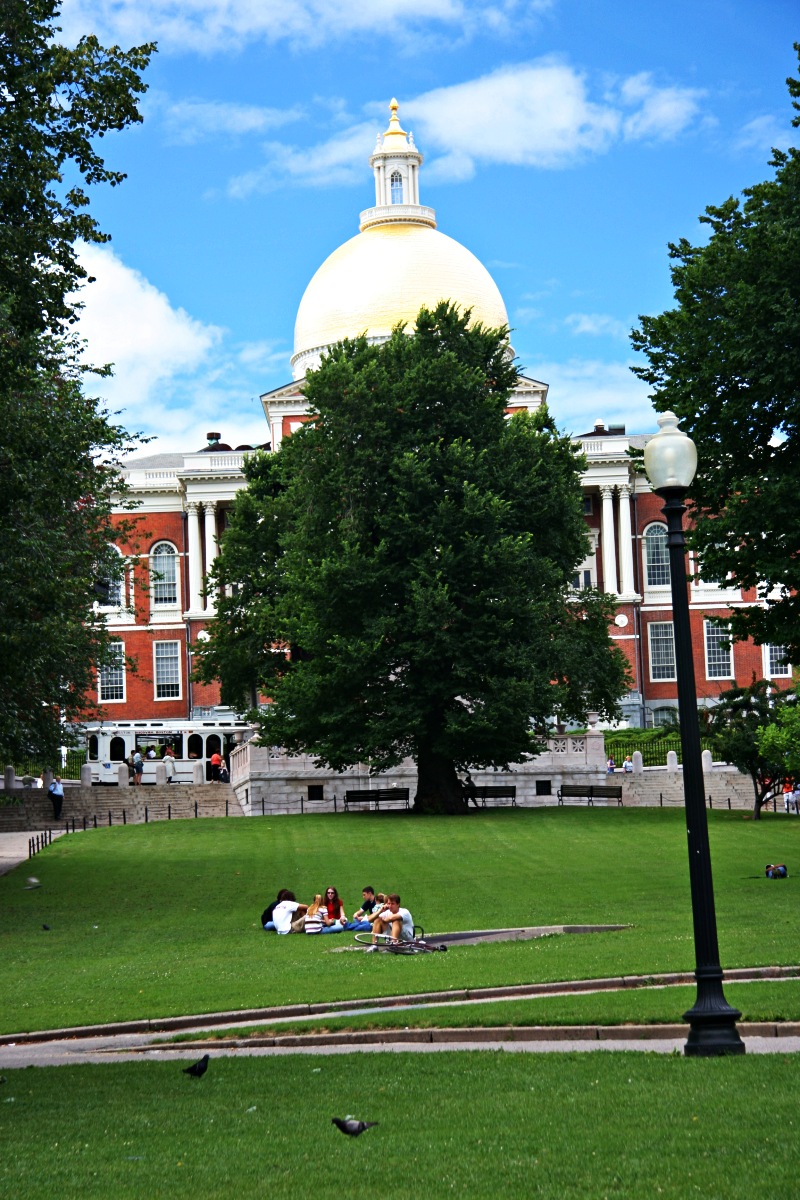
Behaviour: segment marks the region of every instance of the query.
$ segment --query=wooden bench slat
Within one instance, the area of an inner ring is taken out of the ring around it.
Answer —
[[[616,799],[619,806],[623,806],[622,795],[623,790],[621,785],[608,785],[588,784],[586,785],[563,785],[558,790],[558,803],[562,806],[564,798],[586,798],[589,805],[593,806],[594,799]]]
[[[346,812],[350,806],[366,805],[368,810],[372,802],[378,810],[381,803],[400,802],[407,810],[410,806],[409,801],[410,790],[406,788],[389,788],[387,789],[351,789],[345,791],[344,807]]]

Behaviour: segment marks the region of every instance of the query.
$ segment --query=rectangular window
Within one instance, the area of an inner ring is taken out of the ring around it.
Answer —
[[[583,495],[583,514],[589,516],[593,514],[593,503],[592,494]]]
[[[592,584],[591,574],[591,570],[587,569],[575,573],[572,580],[572,587],[576,590],[591,588]]]
[[[155,679],[155,699],[180,698],[181,694],[180,661],[180,644],[176,641],[156,641],[154,645]]]
[[[114,642],[111,647],[112,655],[108,665],[101,667],[98,673],[99,702],[118,701],[125,701],[125,655],[123,642]]]
[[[733,679],[732,660],[732,649],[729,628],[705,621],[706,674],[707,679]]]
[[[674,635],[672,622],[649,622],[648,629],[650,660],[650,673],[652,681],[665,680],[672,680],[676,679],[675,662]]]
[[[786,648],[782,646],[767,645],[765,648],[767,663],[767,678],[782,678],[791,677],[792,669],[786,655]]]

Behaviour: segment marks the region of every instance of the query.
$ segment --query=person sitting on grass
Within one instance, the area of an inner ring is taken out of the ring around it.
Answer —
[[[261,921],[263,927],[265,931],[275,931],[275,926],[273,918],[274,910],[280,902],[286,898],[289,894],[286,889],[280,889],[275,900],[269,904],[262,914]]]
[[[373,923],[373,944],[368,948],[368,952],[377,950],[377,934],[388,934],[396,941],[412,941],[414,934],[414,924],[412,916],[408,909],[400,907],[400,895],[391,893],[387,898],[387,905],[379,911]]]
[[[313,902],[309,907],[306,913],[304,928],[304,932],[309,935],[320,934],[323,930],[325,909],[323,905],[323,900],[321,894],[316,894]]]
[[[362,891],[362,906],[354,915],[352,920],[345,925],[346,930],[356,932],[370,932],[372,928],[372,920],[378,907],[378,903],[374,890],[371,886],[365,886]]]
[[[294,932],[300,932],[299,921],[307,911],[308,906],[297,902],[294,893],[286,891],[282,900],[274,908],[272,917],[277,935],[284,935]]]
[[[335,887],[328,887],[325,893],[323,904],[323,924],[322,933],[341,933],[347,924],[347,920],[342,901]]]

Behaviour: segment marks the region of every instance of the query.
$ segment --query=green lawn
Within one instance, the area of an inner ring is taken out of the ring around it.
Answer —
[[[71,1066],[10,1071],[0,1089],[0,1126],[12,1151],[0,1160],[0,1192],[27,1200],[186,1197],[193,1200],[308,1198],[411,1200],[449,1196],[582,1198],[654,1196],[682,1200],[689,1195],[748,1200],[763,1193],[784,1198],[796,1194],[799,1057],[783,1055],[722,1060],[695,1060],[625,1052],[547,1055],[476,1052],[414,1055],[408,1053],[274,1058],[213,1059],[206,1077],[198,1081],[185,1077],[177,1062]],[[330,1116],[349,1114],[381,1122],[359,1139],[344,1138],[330,1123]]]
[[[694,1003],[695,987],[672,987],[554,997],[541,997],[459,1005],[434,1005],[416,1010],[402,1009],[322,1019],[318,1017],[246,1027],[238,1030],[210,1030],[201,1035],[187,1032],[166,1040],[175,1042],[248,1037],[356,1030],[375,1030],[389,1028],[443,1028],[556,1025],[620,1025],[634,1021],[638,1023],[671,1024],[681,1021],[681,1015]],[[725,985],[725,998],[741,1011],[743,1020],[751,1022],[781,1022],[797,1020],[800,1012],[800,980]]]
[[[301,1001],[320,1001],[447,988],[688,969],[694,966],[683,813],[679,810],[548,809],[471,813],[465,818],[419,818],[399,814],[186,821],[92,831],[61,838],[35,860],[0,879],[0,1029],[7,1031]],[[755,824],[738,813],[711,813],[710,822],[723,966],[798,962],[796,864],[800,863],[800,823],[778,814]],[[351,912],[367,882],[382,890],[397,890],[428,932],[463,928],[566,923],[631,923],[633,928],[622,933],[556,937],[535,942],[452,948],[447,954],[414,957],[329,953],[341,939],[266,936],[257,922],[262,909],[282,885],[306,899],[330,883],[337,885]],[[773,882],[762,877],[768,861],[787,861],[792,878]],[[28,873],[40,877],[40,890],[22,890]]]

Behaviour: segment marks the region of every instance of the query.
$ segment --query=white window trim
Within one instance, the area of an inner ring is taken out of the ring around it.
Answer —
[[[648,647],[648,668],[651,683],[666,683],[675,682],[677,678],[675,671],[676,665],[676,657],[674,633],[674,624],[672,620],[667,621],[650,621],[647,625]],[[654,676],[653,671],[652,640],[652,628],[656,625],[671,625],[673,629],[673,673],[670,677],[664,676]]]
[[[773,674],[770,670],[770,654],[771,644],[764,644],[762,647],[762,660],[763,678],[780,680],[791,679],[793,674],[791,663],[787,661],[786,665],[788,670],[780,674]]]
[[[102,668],[98,668],[97,677],[97,683],[98,703],[103,706],[111,704],[124,704],[127,700],[127,668],[125,647],[125,643],[118,639],[111,639],[115,644],[119,645],[122,661],[122,685],[123,694],[121,698],[111,699],[102,699],[101,674]],[[99,751],[99,740],[98,742],[98,753]]]
[[[647,540],[647,535],[650,530],[656,527],[663,529],[666,535],[667,527],[664,521],[655,520],[648,523],[643,530],[641,537],[641,564],[643,585],[646,596],[671,596],[671,581],[665,584],[650,584],[648,576]],[[668,554],[668,564],[671,568]]]
[[[724,633],[724,627],[712,621],[704,620],[703,625],[703,637],[706,680],[710,682],[716,682],[735,679],[735,670],[733,648],[733,644],[731,640],[729,647],[729,674],[711,676],[709,672],[708,651],[708,628],[712,627]]]
[[[176,545],[170,539],[162,538],[155,542],[148,552],[148,566],[151,619],[158,620],[162,618],[164,614],[169,618],[182,611],[182,557]],[[171,547],[175,555],[176,587],[176,600],[165,603],[156,602],[154,593],[155,573],[153,562],[154,551],[161,545],[167,545]]]
[[[183,700],[183,670],[181,648],[181,643],[179,639],[156,638],[152,644],[153,678],[154,694],[153,698],[155,703],[168,703]],[[178,682],[179,692],[176,696],[159,697],[157,693],[158,686],[156,656],[156,646],[165,643],[178,646]]]

